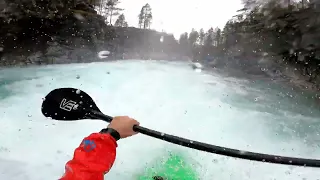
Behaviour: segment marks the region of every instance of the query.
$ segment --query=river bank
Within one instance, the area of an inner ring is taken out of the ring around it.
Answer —
[[[233,59],[233,60],[224,59],[222,63],[218,61],[212,62],[210,63],[202,62],[205,68],[208,72],[212,71],[221,74],[226,77],[230,77],[240,79],[247,80],[254,83],[258,83],[262,81],[268,83],[275,84],[278,86],[282,86],[291,91],[298,92],[309,96],[305,97],[315,102],[320,105],[320,96],[319,92],[320,90],[318,85],[314,83],[309,82],[307,76],[302,75],[300,70],[295,67],[291,65],[284,65],[273,63],[267,60],[260,60],[250,61],[254,63],[249,64],[245,64],[246,60]],[[283,92],[283,96],[291,97],[289,92]]]

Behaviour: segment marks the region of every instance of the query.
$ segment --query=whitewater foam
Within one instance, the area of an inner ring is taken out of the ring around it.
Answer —
[[[10,90],[11,94],[0,101],[1,112],[0,119],[0,179],[22,179],[29,180],[58,179],[63,173],[65,163],[72,157],[74,148],[78,146],[83,138],[93,132],[96,132],[108,124],[98,121],[61,122],[47,119],[42,115],[40,109],[43,97],[54,88],[67,87],[78,88],[85,91],[92,97],[103,112],[109,115],[129,115],[139,120],[143,126],[175,135],[221,146],[251,151],[281,155],[304,157],[319,157],[320,151],[312,146],[305,142],[306,135],[298,136],[293,122],[303,123],[309,136],[308,141],[318,141],[310,135],[315,132],[308,129],[309,125],[318,126],[317,119],[307,115],[302,116],[285,108],[286,114],[278,114],[276,110],[264,111],[264,108],[280,99],[262,88],[258,89],[250,82],[227,78],[214,73],[196,72],[186,63],[181,62],[151,61],[134,60],[136,61],[117,61],[106,63],[97,63],[9,69],[0,71],[1,81],[12,79],[9,83],[2,83],[1,89]],[[119,141],[119,146],[117,150],[117,159],[111,171],[106,175],[104,179],[129,180],[155,159],[166,155],[168,151],[184,152],[192,160],[194,167],[201,175],[201,179],[207,180],[218,179],[256,180],[273,179],[289,180],[302,179],[316,179],[320,177],[319,169],[270,164],[237,159],[201,152],[171,144],[142,135],[137,136]],[[267,100],[255,101],[257,95]],[[296,106],[303,108],[308,105],[300,104]],[[294,99],[284,103],[295,103]],[[242,86],[248,88],[238,88]]]

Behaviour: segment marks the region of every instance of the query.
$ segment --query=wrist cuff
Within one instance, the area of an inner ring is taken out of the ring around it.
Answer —
[[[110,134],[117,142],[121,137],[119,133],[119,132],[114,129],[110,128],[105,128],[100,131],[100,133],[106,134]]]

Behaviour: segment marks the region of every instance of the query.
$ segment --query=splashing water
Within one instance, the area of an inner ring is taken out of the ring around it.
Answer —
[[[161,36],[160,38],[160,42],[163,42],[164,40],[164,36]]]
[[[109,54],[110,56],[110,51],[101,51],[98,53],[98,57],[101,59],[107,58],[108,56]]]
[[[213,72],[209,74],[204,71],[196,73],[189,64],[180,62],[152,61],[144,61],[136,60],[99,63],[49,66],[37,68],[17,68],[2,70],[0,75],[1,81],[0,92],[4,94],[0,102],[1,109],[0,120],[0,179],[30,179],[34,180],[57,179],[63,174],[65,164],[72,156],[74,150],[85,136],[104,128],[107,124],[101,121],[83,121],[65,122],[55,121],[45,118],[41,113],[40,109],[43,97],[54,88],[69,87],[78,88],[90,94],[101,110],[108,115],[129,115],[139,120],[143,126],[167,133],[208,143],[243,150],[243,153],[249,151],[307,158],[315,158],[320,157],[320,152],[318,147],[320,140],[318,133],[320,112],[298,92],[293,97],[283,96],[277,96],[282,90],[285,95],[288,90],[277,85],[269,85],[264,82],[258,81],[254,83],[237,79],[224,77]],[[142,135],[137,136],[119,141],[117,151],[117,159],[111,171],[106,175],[104,179],[133,180],[136,173],[142,172],[149,163],[165,155],[172,150],[184,153],[193,163],[194,170],[201,174],[200,178],[205,180],[216,179],[260,180],[279,179],[283,180],[308,179],[316,179],[320,177],[320,169],[280,165],[236,159],[194,150],[171,144]],[[75,80],[75,75],[82,76]],[[259,101],[255,101],[255,97],[259,97]]]

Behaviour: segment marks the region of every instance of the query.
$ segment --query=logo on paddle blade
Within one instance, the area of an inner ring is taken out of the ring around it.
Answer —
[[[60,109],[62,109],[66,111],[76,110],[78,108],[78,104],[74,101],[70,100],[67,101],[65,98],[61,101],[60,105]]]

